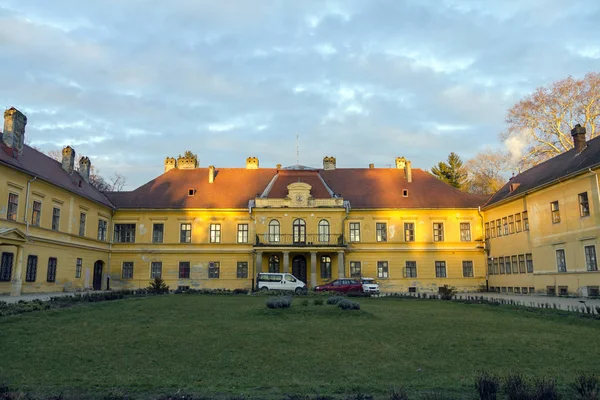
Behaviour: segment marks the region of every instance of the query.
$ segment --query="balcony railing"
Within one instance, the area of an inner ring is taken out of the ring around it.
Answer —
[[[307,247],[330,246],[345,246],[344,239],[342,234],[307,234],[303,235],[285,234],[267,234],[256,235],[256,239],[255,246],[288,246]]]

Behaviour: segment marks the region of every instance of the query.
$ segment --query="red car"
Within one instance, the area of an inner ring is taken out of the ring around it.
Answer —
[[[343,293],[354,292],[363,292],[363,287],[361,282],[353,279],[338,279],[323,285],[316,286],[314,289],[316,292],[327,291],[331,291]]]

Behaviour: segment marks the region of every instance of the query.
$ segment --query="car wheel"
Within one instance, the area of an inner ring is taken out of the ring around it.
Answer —
[[[295,293],[298,294],[302,294],[304,292],[302,288],[298,287],[295,289]]]
[[[267,287],[264,287],[260,288],[260,291],[267,291],[270,289]]]

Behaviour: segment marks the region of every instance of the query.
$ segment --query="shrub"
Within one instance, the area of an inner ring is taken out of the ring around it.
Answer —
[[[541,378],[534,381],[531,399],[534,400],[559,400],[559,395],[556,386],[556,380],[548,378]]]
[[[521,374],[516,373],[507,376],[504,381],[504,391],[506,395],[506,400],[530,400],[528,384]]]
[[[496,400],[499,386],[499,382],[498,378],[484,371],[482,371],[476,378],[475,382],[475,386],[479,396],[479,400]]]
[[[451,300],[454,296],[456,293],[456,289],[447,285],[443,285],[445,286],[439,287],[439,294],[441,299],[444,300]]]
[[[289,308],[291,305],[292,298],[287,296],[279,296],[277,297],[270,297],[266,302],[266,304],[267,308],[274,309],[280,309]]]
[[[148,292],[157,294],[168,293],[169,291],[169,286],[167,286],[163,279],[159,277],[157,277],[153,279],[155,280],[150,281],[150,285],[147,289]]]
[[[340,301],[344,300],[345,298],[341,296],[330,296],[327,300],[327,304],[333,305],[337,305]]]
[[[249,293],[249,291],[248,289],[244,289],[238,288],[239,289],[234,289],[233,292],[234,295],[245,295]]]
[[[360,304],[355,302],[353,302],[347,299],[343,299],[337,303],[338,307],[344,310],[360,310]]]
[[[317,306],[323,305],[323,299],[318,298],[313,300],[313,304]]]
[[[597,375],[582,373],[577,376],[573,387],[577,393],[578,399],[583,400],[600,400],[600,381]]]
[[[392,390],[389,396],[389,400],[409,400],[409,399],[408,395],[404,389],[405,388],[401,388],[397,389],[392,389]]]
[[[309,301],[307,299],[303,299],[305,300],[302,300],[301,305],[306,307],[307,306],[309,305]]]

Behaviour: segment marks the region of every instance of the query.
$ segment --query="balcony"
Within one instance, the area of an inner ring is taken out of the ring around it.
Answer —
[[[290,247],[336,247],[345,246],[344,238],[342,234],[331,234],[327,235],[321,234],[308,234],[304,235],[284,234],[274,235],[276,234],[264,234],[260,235],[256,235],[255,247]]]

